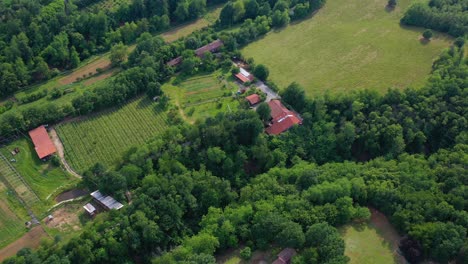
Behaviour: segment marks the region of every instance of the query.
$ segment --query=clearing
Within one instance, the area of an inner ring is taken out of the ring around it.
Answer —
[[[406,263],[404,258],[398,254],[398,245],[400,238],[399,234],[384,215],[375,209],[370,208],[371,212],[371,219],[369,223],[348,225],[341,230],[346,244],[345,254],[350,258],[350,264],[371,264],[375,263],[384,264],[402,264]]]
[[[107,166],[112,166],[116,165],[124,152],[133,146],[143,143],[155,135],[164,131],[167,127],[166,112],[157,109],[158,104],[153,102],[145,97],[140,97],[121,107],[94,114],[86,118],[76,120],[64,123],[55,128],[64,146],[66,159],[75,171],[80,172],[85,171],[92,166],[98,161]]]
[[[449,46],[451,39],[445,35],[436,33],[434,37],[429,43],[425,44],[419,40],[424,29],[403,27],[398,22],[411,2],[411,0],[401,0],[393,11],[386,10],[387,0],[337,0],[327,2],[324,7],[313,16],[282,29],[270,33],[259,41],[254,42],[241,50],[245,57],[253,57],[257,63],[265,64],[270,70],[270,78],[280,86],[284,87],[295,81],[303,85],[309,95],[321,94],[326,91],[338,93],[356,89],[376,89],[382,92],[391,87],[404,88],[409,86],[416,87],[423,85],[430,72],[433,60],[440,55],[441,50]]]
[[[204,119],[208,117],[214,117],[217,113],[236,110],[239,106],[239,101],[231,96],[237,91],[238,87],[233,81],[230,73],[223,73],[220,71],[213,72],[215,73],[198,75],[181,81],[177,81],[173,78],[171,82],[167,83],[162,86],[164,93],[168,95],[179,108],[180,113],[185,120],[192,123],[199,119]]]
[[[11,257],[14,255],[20,250],[25,247],[32,248],[37,248],[40,244],[41,238],[46,237],[47,234],[41,226],[36,226],[29,231],[23,236],[14,242],[10,244],[4,248],[0,250],[0,262],[7,258]]]
[[[8,244],[13,241],[26,231],[22,221],[9,206],[7,202],[7,196],[9,195],[7,190],[5,186],[0,182],[0,241],[0,248]],[[0,262],[2,258],[2,254],[0,252]]]

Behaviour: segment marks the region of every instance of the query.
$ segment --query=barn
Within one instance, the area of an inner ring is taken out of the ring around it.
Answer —
[[[248,82],[252,82],[254,80],[254,76],[246,70],[244,68],[240,67],[239,69],[239,73],[235,74],[235,77],[243,84],[247,83]]]
[[[41,126],[29,131],[29,135],[34,144],[35,150],[39,158],[42,159],[49,157],[57,151],[44,126]]]

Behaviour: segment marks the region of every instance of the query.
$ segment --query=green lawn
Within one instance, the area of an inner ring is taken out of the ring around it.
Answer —
[[[180,109],[182,115],[188,122],[193,122],[199,119],[204,119],[211,116],[215,116],[218,112],[235,111],[239,106],[239,102],[231,96],[237,91],[238,88],[231,80],[229,73],[225,74],[219,71],[214,72],[216,73],[199,75],[184,80],[179,84],[174,84],[174,80],[163,85],[162,89],[172,100]]]
[[[387,241],[378,234],[377,230],[369,225],[352,225],[345,227],[343,233],[346,246],[345,253],[350,259],[349,264],[372,264],[376,263],[383,264],[392,264],[396,263],[393,256],[391,247]]]
[[[63,143],[65,150],[65,155],[67,160],[76,171],[83,172],[98,161],[107,166],[112,166],[116,165],[123,153],[131,147],[142,143],[165,130],[167,126],[166,113],[156,109],[157,104],[144,97],[136,99],[122,107],[115,109],[92,115],[87,118],[62,124],[57,127],[57,132]]]
[[[5,187],[0,181],[0,249],[22,235],[26,230],[23,224],[23,220],[17,215],[8,203],[8,197],[13,195]]]
[[[387,0],[336,0],[327,2],[323,8],[314,16],[284,29],[272,32],[262,39],[251,44],[244,48],[242,52],[245,57],[253,57],[255,62],[267,65],[270,70],[270,78],[283,88],[294,81],[301,83],[310,95],[322,94],[325,90],[336,93],[363,88],[369,88],[384,91],[390,87],[404,88],[409,86],[417,87],[423,84],[431,70],[432,61],[440,54],[441,50],[449,46],[451,39],[445,35],[437,34],[429,43],[425,44],[420,41],[421,34],[424,29],[418,28],[407,28],[399,25],[399,20],[403,15],[405,9],[409,6],[410,0],[400,0],[395,10],[389,11],[385,10]]]

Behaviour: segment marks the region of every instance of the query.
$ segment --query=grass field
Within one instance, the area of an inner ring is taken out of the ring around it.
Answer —
[[[19,218],[16,213],[12,210],[8,204],[7,200],[7,196],[11,195],[4,185],[0,181],[0,248],[2,248],[25,232],[25,228],[24,228],[22,219]]]
[[[450,38],[438,33],[427,45],[420,41],[421,34],[424,29],[400,27],[399,20],[411,1],[407,0],[398,1],[398,5],[394,11],[386,11],[387,0],[336,0],[327,2],[323,8],[312,17],[281,30],[270,33],[264,38],[249,45],[241,51],[245,57],[253,57],[257,63],[266,64],[270,70],[270,78],[283,88],[294,81],[303,85],[309,95],[321,94],[325,91],[336,93],[348,91],[352,89],[369,88],[385,91],[389,87],[403,88],[408,86],[417,87],[423,84],[431,70],[432,61],[440,54],[442,49],[449,46]]]
[[[350,264],[371,264],[375,263],[384,264],[406,264],[405,260],[397,253],[400,236],[385,216],[381,213],[371,208],[371,219],[368,223],[347,225],[340,230],[345,241],[345,253],[350,259]]]
[[[234,83],[230,81],[230,74],[224,74],[219,71],[211,74],[205,74],[192,77],[185,80],[178,84],[174,84],[174,79],[171,83],[166,83],[162,88],[165,93],[169,95],[175,104],[180,108],[181,114],[186,120],[192,123],[198,119],[204,119],[210,116],[214,116],[220,112],[233,111],[238,108],[239,102],[232,98],[232,94],[236,92],[238,88]]]
[[[37,195],[41,201],[49,204],[53,203],[53,198],[50,197],[61,187],[67,185],[76,183],[77,179],[70,175],[61,168],[53,166],[50,161],[46,162],[41,161],[37,156],[32,143],[29,139],[23,138],[13,142],[2,148],[0,150],[9,160],[13,158],[17,161],[11,163],[32,189]],[[15,147],[19,148],[20,152],[14,156],[10,153]]]
[[[166,114],[156,109],[157,104],[153,103],[145,97],[134,100],[120,108],[107,111],[77,121],[73,121],[59,125],[57,129],[58,134],[62,141],[65,149],[65,157],[72,167],[79,172],[83,172],[98,161],[108,166],[112,166],[116,164],[124,152],[134,145],[141,144],[155,135],[164,131],[167,126]]]

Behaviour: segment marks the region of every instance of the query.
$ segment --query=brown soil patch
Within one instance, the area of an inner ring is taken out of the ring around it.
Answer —
[[[41,238],[48,236],[47,234],[41,226],[36,226],[23,236],[17,240],[6,247],[0,250],[0,262],[8,258],[13,256],[20,250],[25,247],[32,248],[37,248],[40,244]]]
[[[112,69],[108,71],[97,76],[93,77],[90,78],[84,81],[85,86],[86,85],[90,85],[96,82],[107,78],[113,75],[116,70],[117,69]]]
[[[56,198],[56,202],[61,202],[67,200],[76,198],[87,195],[88,193],[87,191],[80,189],[73,189],[75,190],[71,190],[64,192],[60,193]]]
[[[48,227],[57,229],[63,232],[72,231],[77,231],[81,229],[80,221],[78,215],[80,208],[78,205],[67,205],[57,210],[52,213],[53,219],[47,222],[47,217],[44,221]]]
[[[107,58],[101,58],[97,60],[76,70],[64,77],[59,80],[59,83],[66,85],[66,84],[70,84],[76,81],[77,78],[83,78],[83,74],[84,75],[88,76],[91,72],[93,75],[97,73],[96,69],[101,68],[102,70],[106,70],[110,68],[111,66],[111,61]]]

